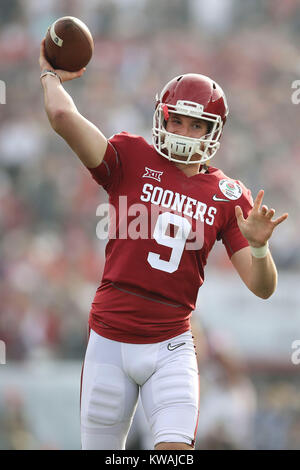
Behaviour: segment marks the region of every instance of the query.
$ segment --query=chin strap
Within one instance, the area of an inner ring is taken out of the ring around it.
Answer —
[[[201,165],[199,173],[208,173],[208,168],[209,168],[207,164],[205,163],[202,165]]]

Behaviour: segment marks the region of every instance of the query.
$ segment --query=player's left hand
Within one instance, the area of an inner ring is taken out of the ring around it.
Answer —
[[[270,209],[265,205],[261,205],[264,194],[264,190],[259,190],[252,209],[249,214],[247,219],[244,219],[241,207],[237,205],[235,208],[235,212],[239,228],[242,234],[248,241],[250,246],[256,247],[260,247],[266,244],[273,232],[274,228],[287,219],[289,213],[285,213],[276,219],[272,220],[275,213],[274,208]]]

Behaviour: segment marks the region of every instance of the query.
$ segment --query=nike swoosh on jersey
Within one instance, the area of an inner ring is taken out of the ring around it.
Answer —
[[[215,195],[217,194],[214,194],[212,198],[214,201],[220,202],[224,201],[222,202],[230,202],[230,201],[229,199],[219,198]]]
[[[172,345],[171,343],[168,343],[167,349],[170,351],[172,351],[180,347],[186,343],[184,342],[176,344]]]

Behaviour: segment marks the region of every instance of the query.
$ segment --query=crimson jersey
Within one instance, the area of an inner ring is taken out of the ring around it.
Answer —
[[[91,328],[104,337],[118,341],[134,343],[152,343],[166,340],[190,329],[190,314],[195,307],[198,291],[204,280],[204,268],[208,255],[216,240],[222,240],[229,256],[249,245],[237,226],[234,205],[240,205],[246,218],[253,205],[250,191],[240,182],[229,178],[219,169],[210,167],[207,172],[188,177],[171,162],[161,156],[141,137],[122,132],[110,138],[103,162],[97,167],[89,170],[94,178],[108,193],[111,206],[110,221],[113,227],[106,248],[106,260],[101,284],[97,290],[91,309],[89,323]]]

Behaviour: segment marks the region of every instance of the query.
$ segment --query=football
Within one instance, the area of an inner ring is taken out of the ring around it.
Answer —
[[[45,54],[48,61],[54,68],[73,72],[79,70],[88,64],[92,56],[94,48],[93,38],[87,26],[82,21],[77,18],[69,16],[65,16],[56,20],[48,29],[45,40]]]

